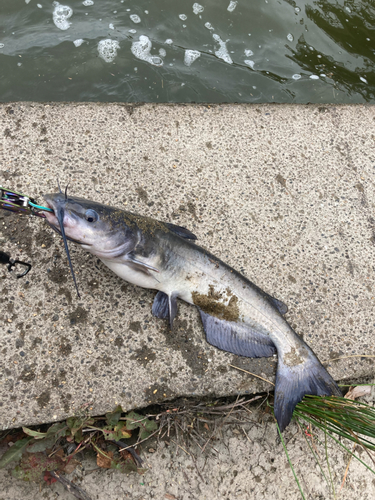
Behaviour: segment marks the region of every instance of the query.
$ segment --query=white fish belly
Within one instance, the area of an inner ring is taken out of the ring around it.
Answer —
[[[152,275],[153,271],[150,271],[150,275],[136,269],[136,268],[124,263],[114,262],[109,260],[101,259],[103,263],[117,275],[121,278],[131,283],[144,288],[149,288],[154,289],[158,288],[158,280]]]

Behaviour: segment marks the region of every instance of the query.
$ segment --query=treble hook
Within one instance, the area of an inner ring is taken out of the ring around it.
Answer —
[[[32,266],[31,264],[27,263],[17,260],[11,259],[11,257],[6,253],[0,250],[0,263],[6,265],[8,265],[8,271],[12,273],[12,268],[17,264],[19,264],[26,267],[25,271],[20,274],[16,275],[17,279],[23,277],[31,270]]]

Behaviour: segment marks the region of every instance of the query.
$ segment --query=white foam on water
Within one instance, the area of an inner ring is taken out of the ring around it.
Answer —
[[[254,69],[254,66],[255,62],[251,60],[245,60],[244,63],[250,67],[252,69]]]
[[[94,1],[92,0],[85,0],[81,3],[85,6],[90,6],[94,5]]]
[[[317,75],[313,75],[315,74],[309,76],[311,77],[308,78],[315,80],[319,79],[319,76]]]
[[[233,1],[231,0],[227,9],[229,12],[233,12],[235,9],[238,3],[237,1]]]
[[[4,48],[4,43],[0,43],[0,49]]]
[[[109,25],[109,29],[115,30],[113,29],[115,29],[113,24],[111,22]]]
[[[22,64],[23,63],[19,62],[18,61],[17,66],[22,66]]]
[[[199,51],[195,50],[185,50],[184,59],[184,64],[189,67],[190,66],[191,66],[193,62],[201,56],[201,54]]]
[[[28,4],[30,3],[30,0],[25,0],[25,3]]]
[[[361,77],[359,77],[362,82],[368,84],[368,80],[367,82],[366,78],[359,76]]]
[[[326,77],[326,74],[323,74],[323,73],[318,76],[322,77]]]
[[[214,40],[218,42],[221,48],[217,51],[215,51],[215,55],[219,58],[223,60],[227,63],[229,64],[233,64],[233,62],[230,56],[226,46],[226,42],[225,42],[221,39],[219,35],[215,34],[211,35],[213,36]]]
[[[292,34],[289,33],[287,36],[288,41],[293,42],[294,38]]]
[[[75,46],[75,47],[79,47],[80,46],[84,43],[84,39],[78,39],[74,41],[73,42]]]
[[[113,61],[117,55],[117,51],[120,47],[119,41],[110,39],[106,39],[104,40],[99,41],[98,45],[98,49],[99,55],[104,61],[108,63],[113,62]]]
[[[178,17],[182,20],[186,20],[187,18],[188,17],[184,14],[180,14]]]
[[[129,29],[128,31],[133,34],[134,34],[138,31],[134,29],[133,29]]]
[[[155,66],[163,66],[163,60],[159,56],[155,56],[151,55],[152,44],[149,38],[144,35],[139,36],[139,41],[133,42],[131,47],[131,51],[136,58],[142,60],[151,64]]]
[[[212,25],[210,24],[212,23],[206,22],[204,26],[208,29],[211,30],[213,30],[214,29]]]
[[[171,45],[173,44],[173,40],[171,39],[166,39],[165,42],[166,44]]]
[[[165,49],[161,48],[159,50],[159,54],[161,57],[165,57],[166,56],[166,52]]]
[[[193,6],[193,13],[197,15],[198,14],[204,11],[204,7],[198,3],[194,3]]]
[[[37,7],[41,9],[42,8],[44,7],[40,4],[37,4]]]
[[[254,55],[253,51],[249,49],[245,49],[244,52],[247,57],[252,57],[250,56]]]
[[[55,25],[58,29],[65,30],[70,29],[68,28],[72,25],[70,24],[72,23],[67,20],[73,15],[73,10],[68,6],[61,5],[57,2],[53,2],[54,8],[55,6],[53,13],[53,21]]]
[[[292,77],[294,80],[297,80],[301,78],[301,75],[299,74],[293,74]]]
[[[141,18],[137,15],[135,14],[131,14],[130,17],[131,20],[136,24],[140,23],[141,22]]]

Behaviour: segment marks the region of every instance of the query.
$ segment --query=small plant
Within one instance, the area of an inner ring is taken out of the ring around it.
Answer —
[[[155,421],[133,411],[123,416],[123,409],[119,405],[113,412],[107,413],[105,417],[74,416],[63,422],[53,424],[43,432],[23,427],[22,432],[17,435],[14,443],[4,454],[0,460],[0,468],[4,468],[12,462],[18,462],[11,474],[16,478],[28,481],[38,481],[43,480],[50,484],[56,481],[60,481],[66,489],[78,498],[84,500],[90,500],[85,492],[65,478],[63,474],[72,473],[80,462],[75,458],[78,452],[88,449],[94,449],[97,455],[97,465],[102,468],[115,469],[124,473],[137,472],[143,474],[146,469],[142,468],[142,460],[132,446],[123,441],[132,438],[133,434],[137,434],[138,440],[145,440],[159,427]],[[13,436],[9,435],[4,439],[9,441]]]
[[[368,450],[375,451],[375,408],[365,403],[341,397],[333,397],[305,396],[302,402],[298,404],[294,412],[294,417],[298,420],[303,420],[308,423],[310,423],[332,435],[350,440]]]
[[[13,477],[28,481],[45,481],[49,484],[59,480],[69,492],[82,500],[91,500],[85,492],[65,477],[79,465],[77,454],[85,449],[95,451],[98,468],[118,470],[123,473],[136,472],[142,474],[145,470],[135,447],[157,433],[158,438],[173,442],[180,449],[195,459],[191,452],[190,443],[195,443],[203,454],[214,446],[213,442],[223,427],[228,425],[249,422],[259,426],[260,422],[254,422],[254,407],[263,407],[263,417],[268,413],[268,419],[272,419],[272,406],[268,401],[272,396],[266,394],[248,398],[222,398],[205,402],[181,398],[158,407],[148,408],[154,412],[142,415],[133,411],[125,414],[120,406],[100,418],[87,415],[79,415],[37,430],[27,428],[4,437],[6,443],[11,439],[14,443],[0,459],[0,469],[14,462]],[[355,452],[359,446],[363,448],[374,463],[375,445],[375,408],[365,403],[346,398],[307,396],[297,405],[293,416],[298,426],[306,428],[303,435],[327,483],[335,496],[335,491],[328,457],[327,438],[331,439],[375,474],[375,470],[363,461]],[[319,443],[324,447],[328,473],[324,474],[316,447]],[[305,498],[281,432],[280,438],[301,494]],[[351,451],[346,440],[355,444]],[[324,440],[319,434],[318,430],[324,431]],[[344,476],[344,482],[348,471],[349,463]]]
[[[343,397],[329,397],[307,396],[295,407],[293,418],[301,426],[308,424],[310,433],[305,432],[304,436],[311,451],[323,475],[331,489],[334,497],[336,496],[330,468],[327,446],[327,438],[330,438],[344,450],[349,453],[350,459],[344,477],[342,485],[345,481],[351,458],[355,458],[371,472],[375,475],[375,470],[363,461],[355,452],[358,446],[363,448],[375,467],[375,408],[368,404]],[[329,481],[324,473],[318,458],[314,451],[313,434],[317,429],[324,432],[324,442],[325,454],[329,475]],[[280,431],[279,435],[290,466],[303,499],[305,499],[300,483],[288,455],[288,451]],[[348,448],[346,439],[354,444],[352,451]],[[307,436],[311,437],[311,445]]]

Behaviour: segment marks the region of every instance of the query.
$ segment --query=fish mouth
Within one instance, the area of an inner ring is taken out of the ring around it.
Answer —
[[[66,239],[75,243],[79,245],[92,246],[92,245],[85,242],[86,243],[83,243],[80,241],[72,238],[65,235]],[[54,224],[47,220],[47,221],[51,228],[61,236],[63,236],[61,230],[56,226]]]
[[[51,209],[54,213],[48,212],[45,213],[45,218],[50,227],[62,237],[63,237],[58,219],[55,214],[56,210],[56,207],[52,201],[51,199],[45,198],[46,202],[45,204],[47,208]],[[93,245],[86,242],[82,242],[80,241],[65,235],[66,239],[75,243],[79,245],[91,246]]]

